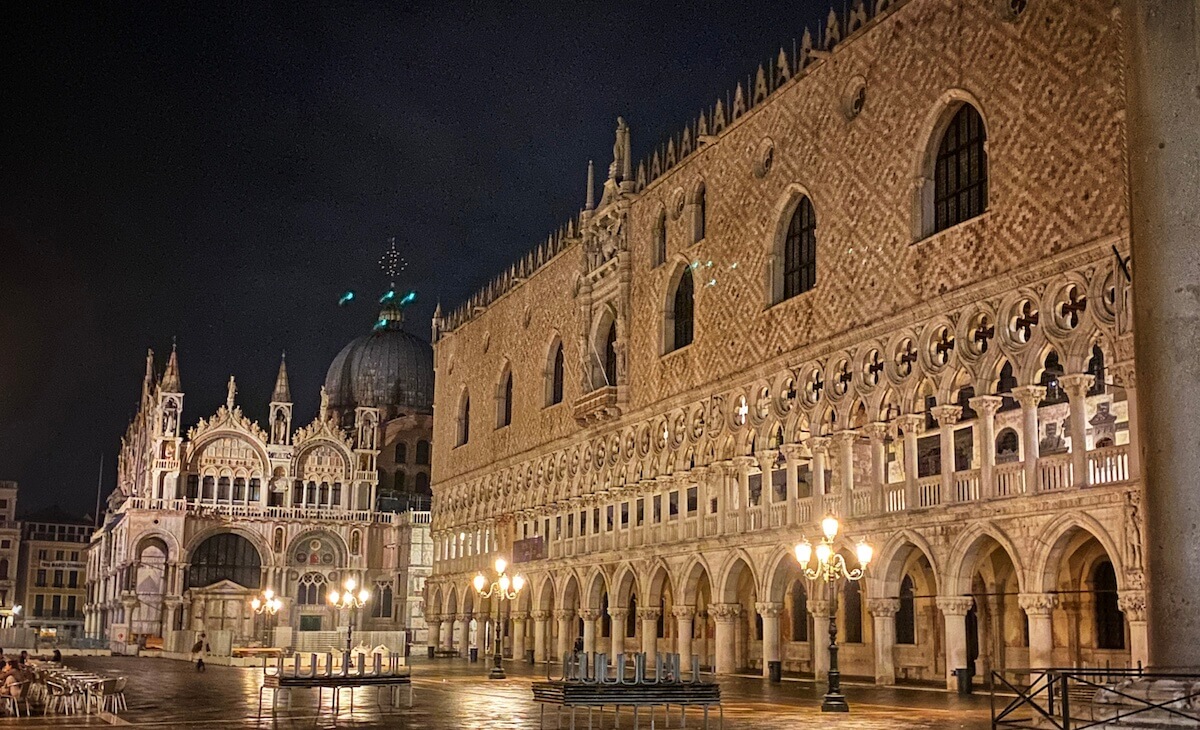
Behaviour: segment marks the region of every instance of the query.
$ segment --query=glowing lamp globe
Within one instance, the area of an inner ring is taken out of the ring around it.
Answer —
[[[514,591],[519,592],[522,590],[525,584],[525,580],[523,576],[518,574],[513,579],[512,585]]]
[[[859,542],[856,547],[856,554],[861,565],[866,567],[873,557],[873,548],[865,542]]]
[[[328,595],[328,599],[331,603],[336,604],[339,602],[340,596],[339,592],[336,590],[331,590]]]
[[[502,573],[499,579],[499,585],[502,592],[507,593],[509,589],[510,585],[510,579],[506,574]]]
[[[813,549],[811,543],[806,540],[795,545],[795,552],[796,558],[800,565],[804,567],[807,567],[811,559]]]
[[[473,584],[477,592],[482,592],[485,586],[486,580],[482,573],[477,574],[473,581]]]
[[[347,592],[352,592],[356,589],[357,585],[356,581],[353,577],[349,577],[345,582],[344,586]]]
[[[819,563],[824,564],[828,562],[832,552],[831,547],[825,543],[821,543],[816,548],[816,556]]]
[[[262,605],[262,602],[257,597],[251,600],[251,605],[253,610],[258,611]]]
[[[269,603],[274,597],[274,590],[269,588],[264,591],[264,596]]]
[[[364,588],[359,592],[358,596],[358,600],[362,603],[367,603],[370,598],[370,591]]]
[[[838,532],[840,526],[838,520],[833,515],[824,517],[821,523],[821,528],[826,539],[831,540],[835,538]]]
[[[497,558],[494,565],[495,569],[498,574],[502,574],[505,572],[507,565],[506,561],[502,558]]]

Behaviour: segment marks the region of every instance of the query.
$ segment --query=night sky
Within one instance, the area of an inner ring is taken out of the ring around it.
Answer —
[[[451,307],[582,208],[587,159],[595,159],[598,179],[608,170],[617,114],[631,125],[635,160],[716,100],[825,17],[828,0],[721,3],[429,3],[247,4],[103,3],[7,4],[0,14],[0,39],[8,71],[1,75],[0,234],[0,479],[19,480],[21,512],[55,504],[80,514],[93,509],[102,454],[104,493],[114,486],[118,442],[137,406],[146,348],[154,347],[160,368],[177,337],[188,426],[224,402],[227,376],[237,376],[240,403],[251,417],[264,420],[281,350],[287,353],[298,426],[311,420],[328,363],[347,341],[369,330],[387,282],[377,263],[392,235],[409,264],[398,285],[419,291],[406,326],[426,338],[435,302]],[[360,293],[355,304],[339,308],[338,297],[349,288]]]

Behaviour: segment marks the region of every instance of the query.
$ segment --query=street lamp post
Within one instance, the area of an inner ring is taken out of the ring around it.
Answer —
[[[855,550],[860,566],[853,568],[849,567],[842,556],[834,550],[833,545],[841,525],[834,516],[826,516],[821,523],[823,538],[815,548],[806,538],[795,546],[795,555],[805,577],[811,581],[821,581],[826,587],[831,597],[831,613],[829,625],[829,647],[830,661],[827,692],[824,696],[821,708],[823,712],[849,712],[849,707],[840,689],[840,672],[838,667],[836,587],[844,580],[858,581],[863,578],[867,566],[873,555],[873,548],[864,541],[858,543]],[[815,552],[816,564],[809,567]]]
[[[505,600],[514,601],[526,583],[524,577],[518,574],[510,579],[506,572],[507,564],[503,558],[497,558],[494,567],[498,577],[488,585],[488,580],[481,571],[474,579],[473,586],[481,598],[491,598],[494,594],[497,598],[496,605],[495,636],[493,646],[493,666],[488,675],[490,679],[505,679],[506,675],[502,665],[502,657],[501,602]]]
[[[355,611],[365,605],[370,599],[370,591],[364,587],[356,591],[357,583],[354,577],[348,577],[343,584],[344,591],[340,593],[336,590],[331,591],[328,596],[329,603],[336,608],[347,610],[349,614],[347,630],[346,651],[350,652],[352,648],[352,634],[354,627]]]
[[[257,596],[251,600],[251,607],[257,616],[263,616],[263,644],[267,644],[267,634],[268,628],[266,622],[266,616],[275,616],[282,607],[282,601],[276,597],[273,589],[267,588],[260,597]]]

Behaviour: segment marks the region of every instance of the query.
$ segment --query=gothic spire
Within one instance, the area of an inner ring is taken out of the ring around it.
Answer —
[[[176,347],[173,343],[171,352],[166,370],[163,377],[162,386],[163,391],[177,393],[182,391]]]
[[[281,359],[272,397],[272,402],[281,403],[289,403],[292,401],[290,393],[290,388],[286,364],[286,353],[282,354]]]
[[[146,366],[143,383],[142,398],[144,399],[148,397],[155,380],[154,371],[154,354],[152,349],[148,348],[146,359]]]

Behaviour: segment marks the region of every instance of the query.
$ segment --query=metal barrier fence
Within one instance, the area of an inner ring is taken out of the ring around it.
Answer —
[[[1192,674],[1154,671],[1141,669],[1073,668],[1069,669],[1013,670],[991,672],[991,713],[993,730],[1004,728],[1075,730],[1106,726],[1133,718],[1146,723],[1182,726],[1200,726],[1200,674]],[[1014,673],[1030,677],[1027,685],[1011,682],[1004,675]],[[1014,699],[997,696],[998,692],[1016,694]]]

